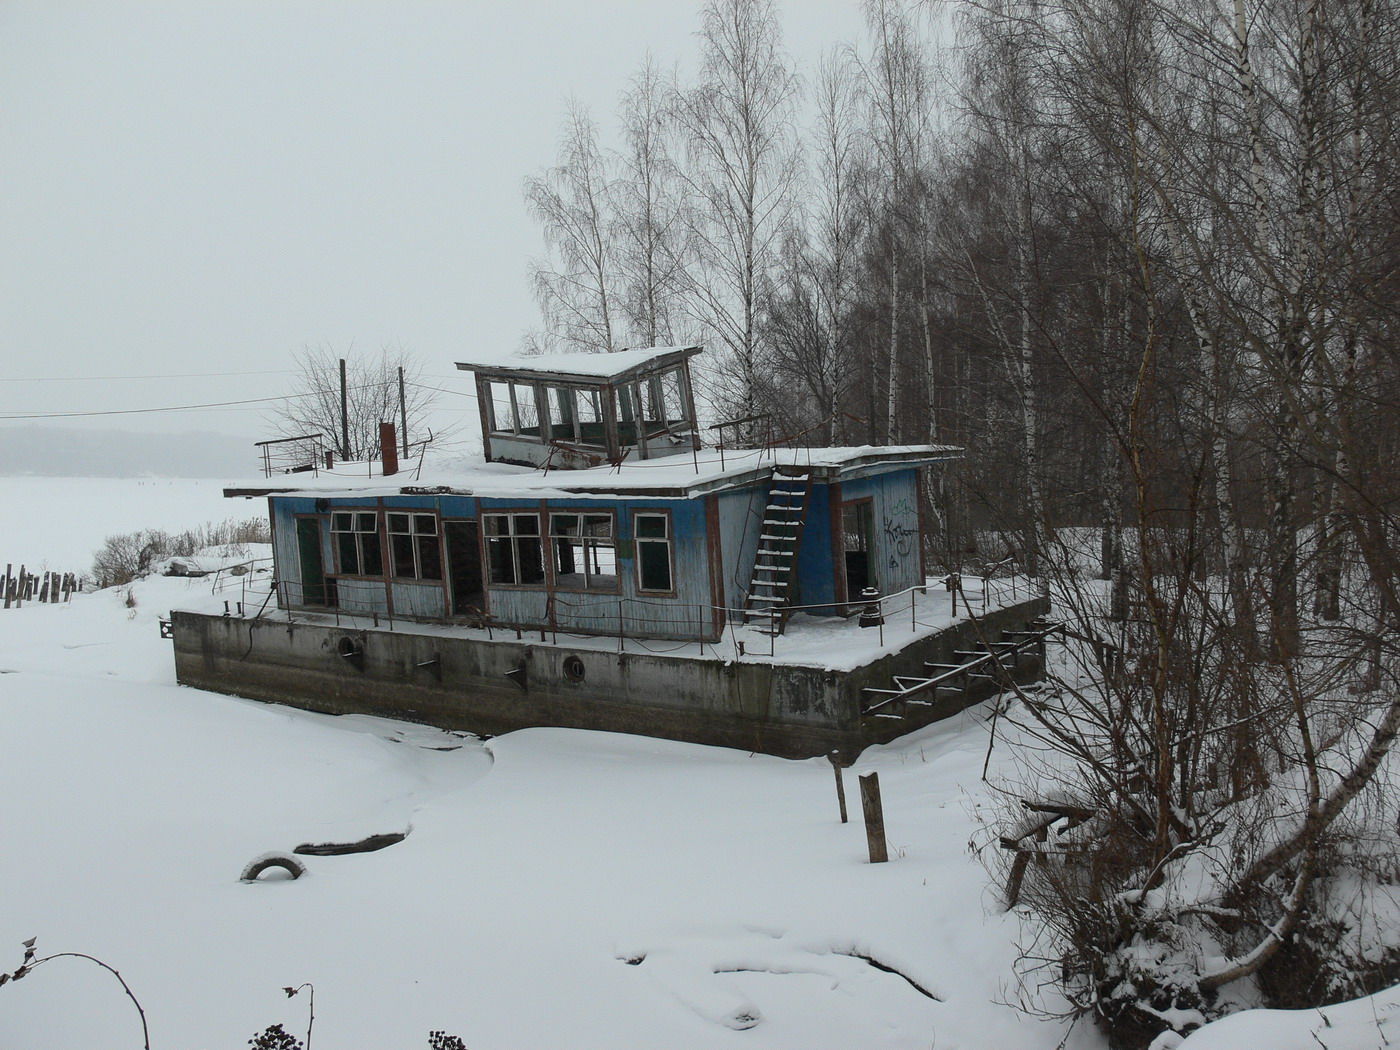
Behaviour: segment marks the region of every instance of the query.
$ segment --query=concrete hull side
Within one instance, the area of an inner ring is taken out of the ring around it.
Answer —
[[[888,687],[893,673],[917,673],[924,660],[942,659],[975,639],[968,623],[851,672],[636,653],[570,649],[541,644],[450,635],[351,629],[313,623],[231,618],[176,611],[173,615],[176,671],[181,684],[325,713],[367,713],[489,734],[545,725],[631,733],[751,750],[788,757],[806,757],[840,749],[849,754],[953,712],[981,697],[965,699],[949,709],[914,708],[907,720],[860,718],[861,689],[866,686]],[[1019,626],[1040,610],[1037,602],[993,615],[1008,625]],[[1040,669],[1026,664],[1020,676],[1034,677]]]

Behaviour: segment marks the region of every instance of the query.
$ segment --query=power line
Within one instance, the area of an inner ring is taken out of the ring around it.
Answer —
[[[69,418],[160,413],[167,412],[219,408],[287,400],[301,395],[283,395],[283,396],[204,404],[135,409],[44,413],[8,415],[0,416],[0,420]]]
[[[144,375],[45,377],[40,378],[28,377],[0,377],[0,381],[15,382],[72,382],[193,378],[203,378],[283,374],[290,374],[291,370],[276,370],[233,372]]]
[[[0,421],[33,419],[76,418],[137,414],[149,414],[180,411],[214,409],[300,399],[320,395],[338,394],[338,389],[305,391],[270,397],[201,404],[133,409],[62,412],[0,415]],[[375,388],[381,384],[373,383],[350,388],[356,391]]]

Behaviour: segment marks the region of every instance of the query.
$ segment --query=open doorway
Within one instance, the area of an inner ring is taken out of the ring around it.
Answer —
[[[842,504],[841,519],[843,562],[847,602],[853,604],[859,601],[861,593],[865,588],[876,585],[874,568],[873,533],[873,503],[869,499]]]
[[[323,559],[321,521],[315,517],[297,517],[296,522],[296,532],[301,584],[301,593],[289,596],[290,603],[311,606],[324,606],[330,604]]]
[[[452,616],[468,616],[478,614],[484,610],[485,600],[483,585],[478,522],[474,520],[448,520],[443,522],[448,562],[448,575]]]

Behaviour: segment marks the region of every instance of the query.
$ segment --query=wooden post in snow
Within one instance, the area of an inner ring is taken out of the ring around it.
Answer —
[[[840,823],[848,823],[848,815],[839,750],[832,750],[828,756],[834,770],[840,815]]]
[[[346,359],[339,359],[340,399],[341,437],[340,460],[345,461],[350,460],[348,414],[347,378]]]
[[[858,777],[861,791],[863,814],[866,827],[870,863],[888,862],[888,855],[881,799],[877,771]]]

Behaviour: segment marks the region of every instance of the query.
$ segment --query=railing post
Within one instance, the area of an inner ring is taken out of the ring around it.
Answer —
[[[842,773],[842,769],[839,750],[834,749],[829,753],[828,757],[833,767],[835,778],[840,817],[840,822],[844,824],[848,822],[847,806]]]
[[[888,862],[888,854],[881,799],[877,771],[858,777],[861,791],[863,815],[866,828],[868,849],[870,864]]]

